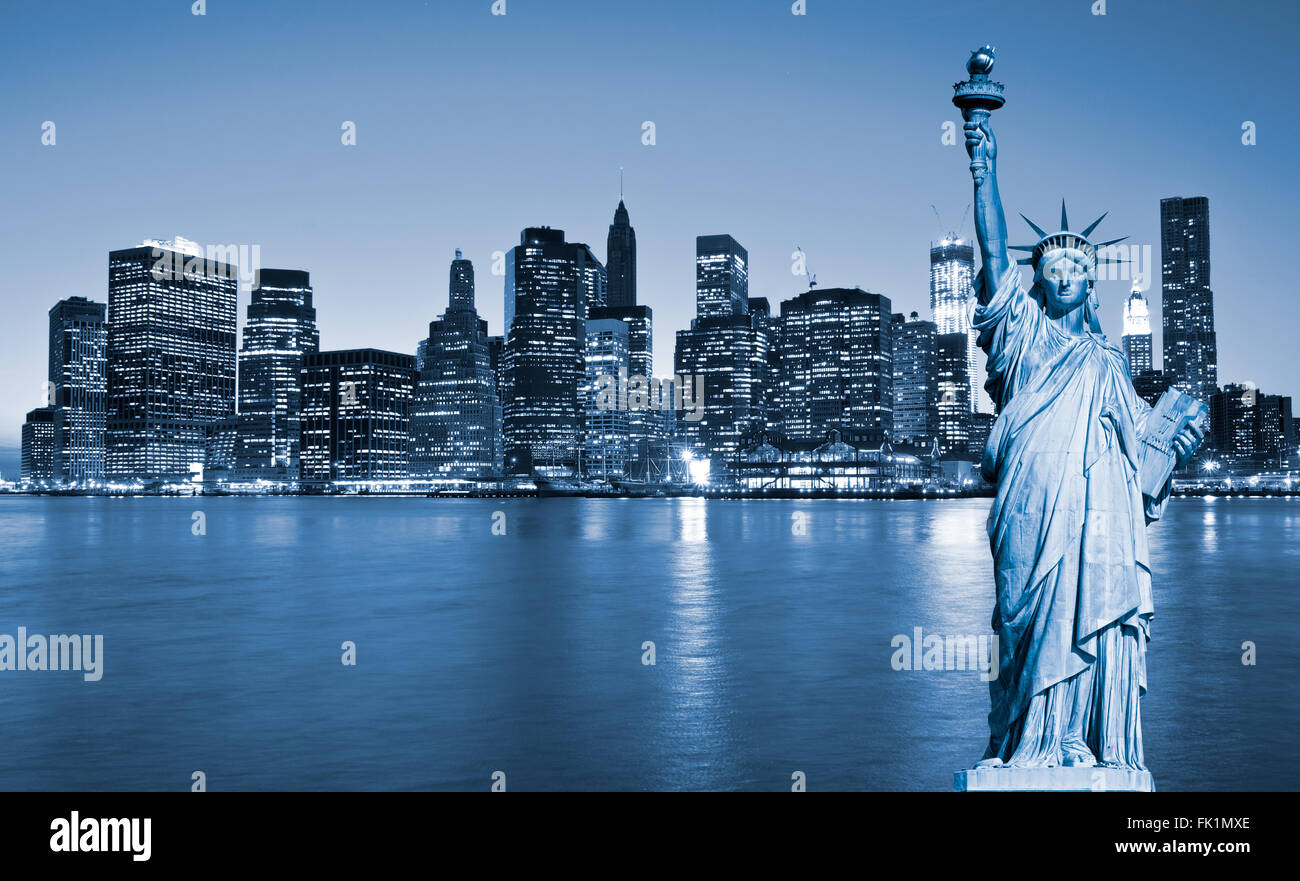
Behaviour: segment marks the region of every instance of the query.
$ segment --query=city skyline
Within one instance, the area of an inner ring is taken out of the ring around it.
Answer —
[[[148,236],[186,235],[198,241],[261,245],[263,265],[304,269],[314,275],[323,344],[332,349],[373,347],[405,352],[441,301],[439,277],[456,246],[481,267],[481,313],[494,333],[502,332],[503,278],[490,274],[493,252],[508,250],[518,230],[541,222],[566,229],[571,240],[597,244],[608,229],[620,167],[626,167],[625,198],[638,232],[638,302],[656,309],[655,373],[671,374],[674,332],[688,326],[695,304],[689,241],[698,234],[727,229],[751,252],[750,295],[777,303],[806,291],[808,279],[789,272],[796,242],[822,287],[859,287],[890,297],[895,312],[927,314],[927,244],[958,226],[970,189],[940,127],[955,115],[933,71],[979,42],[952,3],[908,59],[881,38],[870,59],[849,62],[833,50],[870,32],[882,36],[914,24],[903,10],[871,18],[845,4],[817,3],[802,20],[783,6],[743,15],[702,10],[683,17],[675,3],[630,12],[647,45],[626,62],[633,86],[619,107],[582,120],[582,145],[510,97],[510,89],[472,56],[448,104],[463,107],[474,131],[521,129],[533,135],[512,148],[499,139],[485,157],[437,145],[436,113],[393,115],[408,87],[386,78],[398,69],[436,70],[467,53],[453,42],[518,52],[525,62],[546,56],[559,73],[594,71],[613,51],[601,43],[575,58],[553,50],[567,41],[608,33],[597,19],[583,20],[576,38],[558,32],[560,11],[517,3],[501,19],[468,7],[432,19],[401,9],[386,23],[347,16],[292,21],[336,47],[344,29],[361,26],[390,39],[393,59],[363,53],[349,85],[312,53],[313,72],[341,98],[289,111],[277,103],[298,80],[266,87],[234,68],[193,74],[177,92],[179,109],[229,87],[270,104],[234,109],[248,137],[197,125],[183,110],[134,137],[95,109],[87,62],[67,54],[73,47],[93,60],[102,51],[89,35],[124,26],[104,13],[89,10],[56,47],[43,37],[40,12],[14,30],[26,42],[1,64],[20,82],[20,119],[8,124],[0,156],[15,173],[6,242],[24,252],[57,238],[64,260],[17,268],[5,302],[10,312],[0,446],[16,447],[23,414],[40,404],[41,321],[50,304],[71,295],[103,300],[103,254]],[[1140,79],[1149,91],[1096,112],[1103,144],[1076,145],[1035,134],[1056,90],[1075,84],[1075,74],[1016,79],[998,125],[1018,136],[1017,173],[1004,180],[1008,204],[1040,217],[1064,196],[1081,215],[1113,209],[1108,225],[1159,255],[1159,199],[1203,194],[1212,200],[1220,383],[1247,381],[1286,395],[1295,385],[1281,322],[1258,321],[1261,310],[1286,308],[1285,295],[1252,257],[1255,249],[1283,250],[1285,194],[1267,184],[1281,175],[1291,119],[1267,115],[1282,97],[1271,67],[1217,72],[1212,138],[1186,139],[1161,100],[1163,79],[1139,73],[1186,66],[1177,46],[1213,33],[1213,20],[1171,19],[1155,9],[1113,10],[1105,18],[1011,3],[993,13],[1006,79],[1016,69],[1054,70],[1033,29],[1066,19],[1106,29],[1105,38],[1064,36],[1095,54],[1086,81],[1101,95],[1122,95]],[[164,54],[183,48],[209,59],[212,49],[187,45],[188,27],[233,43],[235,58],[262,48],[282,14],[234,3],[218,17],[157,16]],[[185,187],[184,169],[195,164],[229,182],[229,196],[160,201],[153,187],[111,177],[101,155],[139,162]],[[738,71],[683,56],[721,21],[736,25],[735,41],[722,50]],[[741,83],[738,105],[682,104],[693,79]],[[1118,343],[1128,280],[1101,283],[1102,327]],[[1064,194],[1036,186],[1045,168],[1077,167],[1078,185]],[[416,34],[448,47],[449,60],[416,62]],[[553,169],[533,182],[510,173],[509,163],[527,160]],[[431,158],[441,161],[413,185],[395,172]],[[888,76],[896,95],[884,100],[865,88],[870,77]],[[144,83],[150,67],[123,61],[124,84]],[[356,90],[381,86],[392,95],[367,109]],[[356,119],[357,147],[340,145],[339,124]],[[59,124],[57,145],[41,146],[39,122]],[[1247,118],[1260,127],[1256,146],[1242,145],[1240,127]],[[761,53],[778,51],[789,69],[761,70]],[[674,65],[645,60],[671,37]],[[1140,40],[1154,20],[1170,42],[1153,46]],[[321,210],[326,198],[351,206],[346,214]],[[641,143],[646,120],[656,122],[654,146]],[[1155,318],[1160,309],[1159,284],[1146,292]],[[884,120],[896,135],[863,137]],[[248,290],[239,286],[241,338]],[[31,52],[44,51],[51,64],[31,66]],[[800,134],[809,128],[827,135],[812,144]],[[1124,70],[1108,71],[1107,58],[1125,59]],[[684,44],[676,24],[696,25]],[[1234,106],[1242,93],[1253,95],[1249,109]],[[413,193],[437,197],[413,207]],[[75,211],[94,195],[106,201]]]

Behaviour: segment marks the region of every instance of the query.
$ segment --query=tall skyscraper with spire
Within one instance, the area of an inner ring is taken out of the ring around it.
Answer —
[[[1152,370],[1152,342],[1148,303],[1136,282],[1125,305],[1123,320],[1123,348],[1129,363],[1131,377],[1136,377],[1143,372]]]
[[[1172,377],[1175,387],[1206,403],[1217,390],[1217,349],[1210,272],[1210,242],[1208,218],[1208,197],[1169,197],[1161,200],[1162,316],[1163,340],[1163,370]]]
[[[474,268],[458,248],[449,270],[449,305],[442,317],[429,324],[429,337],[419,345],[417,361],[418,378],[410,416],[410,476],[454,480],[484,479],[500,474],[502,455],[500,439],[501,412],[492,365],[487,322],[477,315],[474,298]]]
[[[636,283],[636,248],[635,231],[630,224],[629,215],[624,203],[620,185],[620,200],[608,231],[606,269],[608,281],[607,292],[607,304],[612,307],[626,307],[635,306],[637,302]]]

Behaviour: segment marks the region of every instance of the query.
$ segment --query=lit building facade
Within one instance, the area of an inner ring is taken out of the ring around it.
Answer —
[[[309,273],[301,270],[261,269],[252,290],[239,360],[239,431],[234,467],[239,479],[297,480],[299,471],[302,393],[300,384],[304,356],[319,350],[319,338]]]
[[[49,313],[49,403],[54,409],[54,440],[53,478],[60,483],[74,486],[104,479],[106,471],[107,346],[106,306],[79,296],[58,301]]]
[[[574,475],[583,426],[581,387],[585,380],[585,324],[589,308],[606,304],[606,278],[604,268],[585,244],[565,242],[563,230],[538,227],[523,230],[520,243],[507,254],[505,288],[505,343],[503,355],[505,470],[511,474],[537,473],[549,477]]]
[[[1161,199],[1162,320],[1163,370],[1172,376],[1174,387],[1207,403],[1218,388],[1217,359],[1217,342],[1210,274],[1210,241],[1208,215],[1208,199],[1203,197]]]
[[[489,479],[499,475],[502,467],[501,406],[498,399],[486,321],[478,316],[475,305],[473,264],[457,250],[450,268],[448,307],[442,317],[430,323],[428,338],[420,344],[416,365],[418,377],[411,413],[410,431],[411,445],[410,472],[413,478],[467,480]]]
[[[933,462],[902,451],[895,451],[889,443],[877,443],[876,432],[860,435],[833,430],[820,440],[777,439],[763,436],[746,445],[737,456],[736,481],[739,487],[757,495],[819,494],[836,495],[883,492],[908,487],[920,487],[937,479],[937,469]]]
[[[586,380],[583,388],[584,410],[584,434],[582,446],[582,473],[584,477],[611,480],[626,476],[631,445],[630,432],[630,417],[632,413],[626,390],[631,370],[631,349],[628,325],[617,318],[597,318],[586,321]]]
[[[20,476],[25,481],[54,481],[56,407],[43,407],[28,412],[21,430],[20,467]]]
[[[699,235],[696,240],[696,315],[698,319],[719,318],[746,315],[748,311],[748,252],[731,235]]]
[[[973,285],[974,269],[974,250],[972,242],[949,236],[930,245],[930,290],[932,313],[938,334],[962,333],[967,335],[966,371],[969,385],[968,400],[973,412],[995,413],[995,409],[992,399],[983,387],[984,375],[977,334],[972,327],[972,315],[977,301]]]
[[[936,341],[937,331],[935,323],[921,319],[915,311],[905,318],[901,313],[893,315],[893,443],[922,447],[929,447],[938,436],[938,374]]]
[[[971,438],[971,417],[968,349],[969,337],[967,333],[937,334],[936,341],[937,386],[938,402],[938,441],[940,453],[944,455],[956,453],[967,454]]]
[[[234,415],[236,399],[237,267],[205,256],[195,243],[178,238],[109,253],[106,455],[106,472],[111,479],[186,480],[205,460],[206,424]]]
[[[409,414],[416,376],[414,356],[374,349],[310,352],[304,356],[301,383],[303,392],[300,473],[303,482],[320,484],[335,481],[404,479],[408,476]]]
[[[781,303],[776,404],[785,437],[804,440],[824,439],[831,429],[878,434],[880,443],[887,441],[893,431],[893,349],[891,303],[887,297],[858,289],[815,288]]]
[[[1122,343],[1124,352],[1129,363],[1131,377],[1135,377],[1142,373],[1153,369],[1152,358],[1152,342],[1149,307],[1146,299],[1136,284],[1124,306]]]
[[[653,376],[653,313],[651,307],[638,305],[620,306],[610,305],[589,310],[588,320],[619,320],[627,326],[629,359],[629,377],[643,377],[648,382]],[[664,431],[664,412],[656,410],[632,409],[627,412],[628,452],[629,468],[639,468],[662,438]]]

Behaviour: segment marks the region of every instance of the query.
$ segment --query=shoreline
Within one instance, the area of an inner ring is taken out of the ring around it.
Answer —
[[[763,492],[729,490],[671,491],[660,493],[626,493],[575,490],[558,493],[539,492],[535,490],[469,492],[387,491],[361,492],[264,492],[195,491],[190,493],[137,490],[109,491],[47,490],[0,490],[0,496],[104,498],[215,498],[222,497],[255,498],[423,498],[435,500],[474,499],[539,499],[562,498],[607,499],[657,499],[688,498],[710,500],[768,500],[829,499],[866,501],[947,500],[996,497],[996,488],[984,488],[941,492],[927,492],[918,490],[861,492],[810,492],[786,490]],[[1246,490],[1186,489],[1172,491],[1169,498],[1300,498],[1300,487],[1289,490],[1250,489]]]

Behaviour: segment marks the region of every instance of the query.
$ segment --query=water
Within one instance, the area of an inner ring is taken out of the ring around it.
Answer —
[[[975,671],[893,671],[891,638],[898,633],[985,633],[992,604],[991,565],[984,528],[988,501],[439,500],[360,498],[111,499],[0,497],[0,633],[103,633],[105,675],[94,684],[73,672],[0,672],[0,789],[188,789],[197,769],[216,790],[489,789],[494,771],[505,771],[509,789],[789,789],[793,772],[805,772],[809,789],[948,790],[954,771],[979,758],[986,738],[987,688]],[[1300,500],[1172,500],[1165,520],[1151,528],[1156,610],[1143,721],[1148,764],[1160,789],[1300,789],[1300,772],[1291,756],[1300,722],[1296,701]],[[1257,644],[1258,665],[1241,664],[1242,642]],[[356,643],[357,666],[341,664],[343,641]],[[493,511],[505,512],[506,536],[493,535]],[[206,535],[192,535],[193,511],[206,515]],[[655,642],[656,665],[641,664],[645,641]],[[792,531],[796,511],[806,515],[806,536]]]

